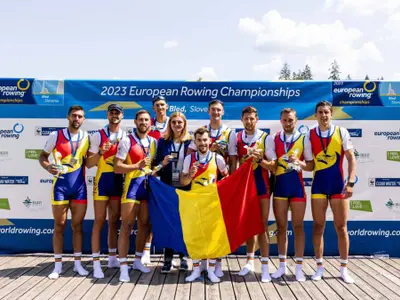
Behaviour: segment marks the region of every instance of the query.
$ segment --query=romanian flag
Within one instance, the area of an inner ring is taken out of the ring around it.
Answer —
[[[149,210],[152,226],[154,244],[161,247],[172,248],[177,252],[181,252],[195,259],[217,258],[225,256],[235,251],[248,239],[264,231],[260,208],[252,166],[252,161],[248,160],[243,164],[230,176],[216,183],[191,191],[183,191],[165,184],[153,176],[149,176],[150,199],[149,204]]]

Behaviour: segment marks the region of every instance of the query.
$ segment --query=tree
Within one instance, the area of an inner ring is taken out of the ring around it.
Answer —
[[[285,62],[280,72],[280,74],[279,79],[282,80],[290,80],[291,78],[290,79],[291,74],[290,67],[287,62]]]
[[[383,76],[379,77],[378,76],[377,80],[384,80]]]
[[[346,78],[346,80],[352,80],[351,76],[350,75],[349,73]]]
[[[365,80],[369,80],[369,78],[368,74],[366,74],[365,79]]]
[[[313,80],[313,76],[311,70],[311,69],[307,63],[303,71],[302,72],[301,76],[303,80]]]
[[[339,66],[336,60],[333,60],[335,61],[331,64],[331,68],[328,70],[330,71],[330,75],[328,79],[333,80],[340,80],[340,73]]]

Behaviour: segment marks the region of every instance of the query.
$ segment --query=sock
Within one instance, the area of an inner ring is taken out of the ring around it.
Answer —
[[[295,274],[297,282],[298,281],[305,281],[306,279],[304,275],[302,270],[302,266],[303,258],[301,258],[297,257],[295,261],[296,261]]]
[[[250,272],[254,272],[254,253],[247,253],[247,260],[246,264],[240,271],[238,275],[240,276],[244,276],[248,274]]]
[[[151,263],[150,258],[150,251],[151,243],[146,243],[145,245],[143,254],[141,259],[142,263],[142,264],[146,265],[144,264],[149,264]]]
[[[341,259],[340,261],[341,265],[340,268],[341,278],[347,283],[354,283],[354,279],[350,277],[349,273],[348,275],[348,270],[347,266],[348,262],[347,258],[346,260]]]
[[[117,249],[115,248],[109,248],[108,251],[108,268],[118,268],[120,265],[116,255]]]
[[[78,274],[82,276],[86,276],[90,273],[88,271],[84,269],[81,263],[81,257],[82,253],[81,252],[78,252],[74,253],[74,271],[78,273]]]
[[[261,281],[264,282],[269,282],[271,281],[271,277],[269,273],[269,267],[268,263],[269,261],[269,257],[262,257],[261,260],[261,265],[262,263],[261,270]]]
[[[191,282],[195,280],[200,277],[201,277],[200,262],[200,260],[193,260],[193,270],[191,274],[185,278],[185,281],[190,282]]]
[[[62,272],[62,254],[54,254],[55,264],[53,271],[50,273],[48,277],[51,279],[57,279]]]
[[[215,275],[219,278],[224,276],[224,274],[222,270],[222,259],[220,258],[219,257],[216,261],[215,271]]]
[[[142,272],[143,273],[149,273],[151,270],[143,265],[141,259],[143,255],[143,253],[141,252],[135,252],[135,259],[133,264],[133,268]]]
[[[100,278],[104,278],[104,274],[101,268],[100,257],[99,258],[100,253],[98,252],[92,254],[93,258],[93,277],[100,279]]]
[[[147,252],[145,251],[150,252],[151,243],[146,243],[145,246],[144,251]]]
[[[280,253],[279,257],[280,263],[279,268],[270,276],[273,278],[278,278],[286,274],[286,255],[281,255]]]
[[[214,283],[220,282],[220,279],[215,275],[215,271],[216,261],[217,260],[211,259],[209,261],[209,266],[207,271],[209,280]]]
[[[317,265],[317,269],[316,273],[312,276],[312,279],[318,281],[316,280],[321,280],[323,276],[324,269],[323,262],[323,258],[318,258],[316,259]]]
[[[120,274],[119,281],[124,282],[129,282],[130,280],[129,274],[129,270],[126,256],[125,258],[120,258]]]

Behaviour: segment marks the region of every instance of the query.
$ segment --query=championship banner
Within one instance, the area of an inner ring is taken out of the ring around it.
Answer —
[[[138,109],[146,109],[153,113],[151,99],[158,95],[165,96],[169,103],[168,114],[178,111],[183,112],[188,119],[189,130],[193,131],[199,127],[208,124],[208,102],[213,99],[223,100],[225,106],[224,124],[237,130],[242,129],[241,110],[248,105],[256,107],[259,112],[258,128],[272,134],[282,129],[279,120],[281,108],[292,107],[297,111],[299,130],[304,133],[317,124],[314,114],[316,103],[324,99],[334,104],[333,123],[347,128],[355,145],[357,182],[354,188],[354,194],[349,202],[350,208],[348,225],[351,255],[362,255],[387,254],[395,256],[400,252],[400,176],[397,169],[400,162],[400,82],[378,81],[310,81],[220,82],[92,80],[49,80],[26,78],[2,78],[0,82],[0,253],[52,252],[52,240],[53,224],[50,193],[53,177],[40,167],[38,159],[50,132],[67,126],[66,115],[71,104],[84,106],[86,119],[81,128],[91,133],[107,125],[106,110],[109,103],[119,103],[125,108],[125,117],[121,125],[129,134],[134,128],[133,118]],[[94,214],[92,196],[93,184],[96,168],[87,169],[88,207],[84,225],[84,253],[91,253],[90,240]],[[312,236],[312,219],[310,199],[312,172],[303,172],[308,199],[304,225],[306,237],[305,255],[313,255]],[[325,255],[338,255],[337,239],[330,208],[328,208],[325,236]],[[269,233],[271,240],[271,255],[277,255],[276,226],[271,204]],[[68,222],[65,233],[64,252],[72,253],[72,232]],[[289,244],[288,255],[294,255],[294,234],[289,223]],[[107,252],[106,225],[103,230],[101,252]],[[132,233],[131,249],[134,249],[134,239],[136,232],[135,228]],[[246,253],[243,246],[235,253]],[[346,159],[343,170],[347,176]],[[155,247],[154,251],[161,252],[161,248]]]

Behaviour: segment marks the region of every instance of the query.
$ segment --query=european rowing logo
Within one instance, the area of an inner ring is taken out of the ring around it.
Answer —
[[[19,139],[20,136],[24,130],[24,125],[20,123],[15,123],[13,127],[10,129],[0,129],[0,138],[11,139]]]

